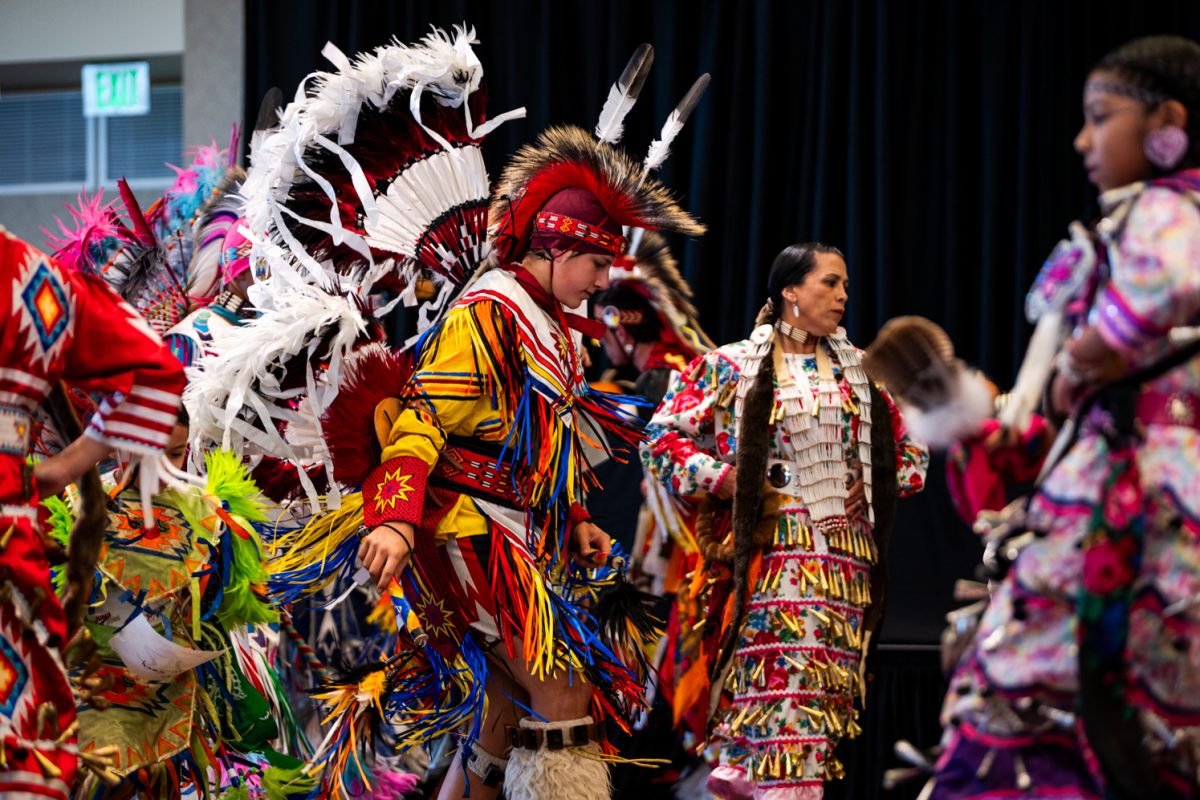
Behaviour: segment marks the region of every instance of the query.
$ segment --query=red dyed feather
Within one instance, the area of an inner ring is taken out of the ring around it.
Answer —
[[[413,371],[411,354],[386,350],[381,347],[369,347],[357,354],[341,383],[338,394],[321,419],[325,441],[332,459],[335,479],[343,484],[358,485],[381,461],[382,448],[375,431],[374,418],[376,406],[383,400],[402,397]]]
[[[497,246],[501,249],[502,262],[506,263],[519,254],[508,251],[507,242],[527,242],[532,234],[537,214],[556,193],[568,188],[583,188],[596,197],[610,217],[621,225],[646,227],[647,223],[638,215],[638,204],[632,196],[620,191],[589,165],[576,162],[560,162],[549,166],[536,174],[525,187],[519,198],[512,198],[511,217],[502,220],[502,235],[497,237]],[[503,234],[515,233],[515,241]]]
[[[251,471],[251,477],[263,495],[278,503],[298,498],[306,494],[299,477],[299,468],[292,462],[266,455]],[[319,493],[327,491],[326,472],[320,463],[307,468],[306,473]]]
[[[572,127],[553,127],[542,133],[536,142],[520,149],[505,168],[493,196],[492,218],[497,227],[495,246],[499,263],[506,265],[520,258],[527,249],[536,215],[553,195],[562,189],[574,187],[585,189],[595,195],[611,218],[621,224],[656,230],[668,230],[693,236],[703,234],[704,227],[683,210],[670,192],[654,178],[645,176],[642,167],[623,152],[593,138],[588,132]]]

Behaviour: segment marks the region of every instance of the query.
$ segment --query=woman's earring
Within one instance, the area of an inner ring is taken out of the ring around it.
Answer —
[[[799,313],[798,303],[794,302],[792,304],[792,309],[794,317],[798,319]]]
[[[1183,159],[1188,149],[1189,141],[1186,131],[1181,127],[1174,125],[1168,125],[1148,132],[1144,139],[1144,151],[1148,160],[1161,170],[1168,171],[1174,169]]]

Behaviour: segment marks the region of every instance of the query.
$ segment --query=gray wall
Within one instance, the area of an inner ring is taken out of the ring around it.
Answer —
[[[184,50],[184,0],[0,0],[0,64],[21,64],[52,61],[91,60],[117,60],[133,55],[178,54]]]
[[[66,203],[75,201],[75,196],[68,194],[39,194],[29,195],[0,196],[0,225],[39,248],[45,249],[45,238],[40,229],[44,227],[57,233],[57,226],[54,219],[56,215],[64,219],[69,216],[64,207]],[[106,198],[114,195],[110,192],[106,192]]]
[[[244,56],[244,0],[0,0],[0,103],[5,89],[78,87],[80,64],[90,61],[150,60],[152,81],[182,81],[184,98],[183,143],[185,148],[214,141],[225,147],[233,123],[240,122],[243,108]],[[40,247],[45,243],[41,228],[55,229],[54,216],[67,217],[64,205],[75,201],[75,192],[59,194],[0,195],[0,225]],[[160,194],[161,190],[141,189],[134,192],[145,207]],[[105,198],[116,198],[115,190],[106,187]],[[182,152],[173,163],[182,164],[185,160]],[[164,182],[173,176],[164,166]]]
[[[184,110],[184,146],[202,145],[212,140],[223,146],[227,143],[231,125],[242,120],[244,88],[244,0],[185,0],[185,46],[183,58]]]

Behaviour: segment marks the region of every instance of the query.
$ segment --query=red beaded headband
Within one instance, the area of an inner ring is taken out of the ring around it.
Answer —
[[[627,244],[627,237],[614,235],[580,220],[554,212],[540,212],[536,215],[535,228],[577,238],[595,245],[616,255],[620,255],[625,251]]]

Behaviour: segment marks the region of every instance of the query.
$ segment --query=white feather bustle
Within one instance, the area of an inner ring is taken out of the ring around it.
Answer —
[[[193,438],[202,443],[219,443],[240,453],[258,453],[287,458],[295,455],[312,456],[311,452],[299,454],[275,431],[275,421],[292,421],[297,414],[276,405],[276,401],[289,401],[308,392],[308,387],[285,390],[279,385],[284,366],[299,354],[315,355],[329,362],[328,386],[313,400],[318,416],[334,397],[341,373],[341,364],[367,330],[367,322],[359,308],[348,297],[324,293],[317,287],[299,284],[272,295],[272,307],[262,309],[262,315],[243,326],[221,354],[203,357],[184,395],[191,419]],[[253,426],[238,415],[245,409],[258,418]],[[315,352],[327,335],[330,339],[320,354]]]
[[[436,29],[419,43],[409,46],[396,41],[351,60],[330,44],[322,51],[336,71],[310,74],[281,114],[276,128],[256,137],[241,194],[245,224],[238,230],[250,240],[255,282],[247,294],[261,315],[238,330],[238,336],[216,355],[201,360],[186,393],[195,442],[200,446],[225,445],[244,455],[265,454],[302,464],[329,463],[322,445],[319,419],[337,393],[345,361],[362,342],[372,315],[369,297],[377,280],[389,273],[415,278],[414,249],[425,228],[450,208],[487,200],[490,183],[477,145],[452,146],[421,120],[421,99],[427,93],[443,106],[462,109],[468,135],[479,140],[505,120],[525,115],[519,108],[475,127],[467,101],[482,81],[482,66],[470,46],[476,42],[474,30],[461,25],[449,33]],[[397,175],[386,194],[375,197],[361,167],[345,147],[353,143],[361,108],[386,108],[398,92],[408,92],[412,119],[445,148]],[[332,184],[305,163],[304,155],[317,147],[338,158],[349,173],[364,214],[365,236],[342,226],[336,201],[323,219],[304,218],[289,207],[290,192],[298,179],[311,180],[334,200]],[[331,264],[314,259],[289,228],[298,224],[324,231],[336,245],[349,247],[362,258],[353,275],[338,275]],[[293,369],[303,361],[304,381],[299,388],[283,390],[285,367]],[[377,264],[371,247],[397,254]],[[311,482],[301,473],[310,501],[319,506]],[[445,253],[444,261],[462,260],[464,253]],[[486,256],[486,243],[477,243],[479,262]],[[313,372],[315,360],[329,364],[323,372]],[[392,309],[390,304],[373,315],[381,316]],[[401,299],[416,302],[410,291]]]
[[[333,198],[331,185],[305,165],[301,157],[308,148],[321,147],[339,156],[354,179],[355,190],[364,208],[366,228],[384,231],[413,216],[429,219],[461,202],[487,198],[488,177],[475,147],[451,148],[442,136],[422,124],[420,101],[427,91],[444,107],[463,108],[467,133],[478,140],[505,121],[525,116],[523,108],[504,113],[475,128],[465,102],[482,81],[482,66],[470,45],[477,43],[474,30],[461,25],[450,34],[436,29],[415,46],[396,42],[359,56],[353,63],[330,43],[322,52],[337,68],[337,72],[312,74],[298,89],[295,100],[284,109],[277,128],[259,141],[241,193],[245,201],[245,215],[249,229],[259,233],[275,230],[293,184],[302,174],[315,181]],[[471,164],[455,164],[452,169],[421,166],[397,188],[410,190],[405,198],[373,197],[361,168],[343,148],[352,142],[359,112],[364,105],[385,108],[398,91],[409,91],[412,116],[447,151],[434,158],[468,158]],[[329,230],[336,243],[354,246],[362,237],[342,227],[334,203],[328,220],[293,220]],[[250,258],[271,260],[272,254],[255,245]],[[285,241],[287,254],[303,262],[307,256]],[[420,231],[399,252],[410,253]],[[309,79],[317,84],[313,96],[306,96]],[[407,205],[415,197],[418,205]]]

